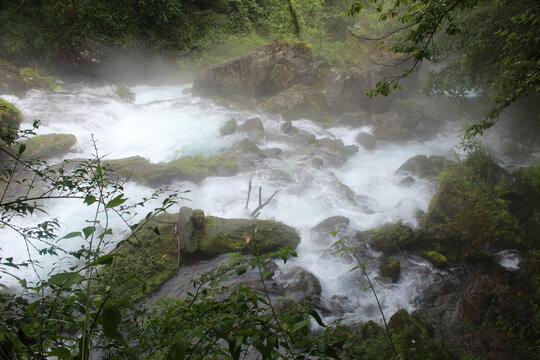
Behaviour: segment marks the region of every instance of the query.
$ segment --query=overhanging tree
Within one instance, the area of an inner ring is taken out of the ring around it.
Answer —
[[[399,81],[417,69],[422,61],[442,62],[445,67],[430,80],[428,91],[432,93],[444,93],[453,96],[462,96],[472,92],[489,95],[493,100],[491,107],[485,113],[481,121],[467,125],[465,132],[466,137],[471,138],[494,125],[503,110],[517,101],[532,96],[538,96],[540,89],[540,3],[535,0],[397,0],[388,1],[378,0],[365,0],[351,5],[347,14],[354,15],[368,7],[380,13],[379,20],[390,22],[394,27],[383,36],[371,39],[386,45],[391,52],[404,55],[403,63],[410,61],[411,65],[401,75],[381,79],[368,94],[369,96],[386,95],[399,87]]]

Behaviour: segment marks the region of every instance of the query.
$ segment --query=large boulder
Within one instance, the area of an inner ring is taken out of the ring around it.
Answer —
[[[366,92],[372,89],[378,78],[377,73],[371,70],[357,68],[341,69],[333,68],[328,70],[323,79],[322,91],[331,107],[339,113],[354,112],[362,110],[370,112],[381,112],[387,110],[390,106],[388,99],[375,98],[371,98],[366,95]]]
[[[62,156],[69,152],[72,147],[76,144],[77,140],[75,136],[71,134],[48,134],[44,135],[38,135],[31,138],[25,142],[26,148],[23,154],[24,158],[42,158],[42,159]]]
[[[59,86],[54,83],[54,78],[45,74],[42,70],[35,68],[19,68],[8,62],[0,59],[0,94],[13,94],[20,95],[33,88],[37,89],[54,90]]]
[[[245,55],[231,59],[221,64],[217,65],[202,73],[195,79],[193,87],[193,94],[200,96],[226,96],[237,95],[255,97],[261,97],[272,96],[296,84],[309,84],[313,82],[315,76],[312,61],[311,49],[307,44],[303,43],[284,41],[278,41],[263,46]]]
[[[327,100],[318,88],[312,86],[301,84],[296,84],[289,88],[280,92],[276,95],[270,98],[261,104],[261,108],[266,111],[281,114],[285,119],[289,120],[308,119],[325,123],[329,123],[333,122],[333,118]]]
[[[448,168],[456,162],[449,160],[442,156],[437,156],[433,155],[429,156],[423,155],[417,155],[410,158],[401,165],[395,172],[406,175],[412,175],[421,178],[436,181],[437,177],[439,176],[440,172]]]
[[[249,139],[253,141],[257,141],[261,140],[264,136],[265,130],[264,132],[264,127],[261,119],[257,117],[248,120],[244,123],[242,125],[238,126],[236,130],[245,134],[248,135]]]
[[[211,216],[205,216],[201,210],[192,211],[182,208],[179,218],[179,233],[181,244],[181,253],[185,254],[187,262],[191,257],[198,258],[209,258],[227,253],[236,252],[248,253],[253,252],[263,252],[275,251],[286,246],[295,249],[300,242],[300,237],[294,229],[281,223],[270,220],[246,219],[227,219]]]

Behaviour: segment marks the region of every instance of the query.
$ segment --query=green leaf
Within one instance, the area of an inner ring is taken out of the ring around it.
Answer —
[[[77,283],[79,283],[84,280],[84,277],[77,272],[65,272],[63,273],[55,274],[48,279],[48,283],[52,285],[61,286],[65,288],[68,288]]]
[[[318,325],[322,327],[326,327],[326,326],[323,322],[320,316],[316,311],[312,309],[307,313],[310,315],[314,318]]]
[[[125,194],[121,194],[119,195],[108,202],[106,206],[107,209],[116,207],[122,204],[128,200],[128,199],[123,197],[124,195]]]
[[[189,345],[185,339],[182,339],[174,345],[171,348],[167,356],[167,360],[183,360],[185,359],[185,355]]]
[[[25,143],[21,143],[18,150],[18,155],[22,155],[22,154],[25,150],[26,149],[26,145]]]
[[[293,325],[290,331],[290,333],[294,333],[307,326],[310,324],[310,320],[308,319],[304,320],[303,320]]]
[[[158,227],[159,226],[155,226],[155,228],[153,230],[154,233],[159,236],[160,235],[160,231]]]
[[[77,237],[82,235],[81,232],[72,232],[62,237],[61,239],[68,239]]]
[[[48,354],[50,356],[55,356],[59,358],[60,359],[71,359],[71,353],[68,348],[60,347],[59,348],[55,348],[51,350]]]
[[[116,256],[117,257],[125,257],[125,255],[117,253],[113,253],[115,254],[109,254],[99,257],[96,262],[99,265],[110,265]]]
[[[86,195],[84,202],[85,203],[88,205],[90,205],[96,202],[98,200],[92,195]]]
[[[107,305],[103,308],[100,321],[102,325],[104,333],[107,337],[112,338],[116,337],[116,330],[121,321],[122,318],[120,310],[115,306]]]
[[[85,236],[85,239],[88,239],[89,236],[95,232],[96,228],[92,226],[87,227],[83,228],[83,232]]]

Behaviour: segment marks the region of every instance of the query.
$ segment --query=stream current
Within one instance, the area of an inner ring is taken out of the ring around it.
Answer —
[[[302,151],[299,145],[285,141],[278,135],[284,121],[279,115],[244,111],[217,105],[211,101],[192,96],[187,90],[192,84],[173,86],[136,86],[131,88],[137,99],[132,105],[115,98],[111,87],[88,87],[83,85],[67,84],[62,91],[51,93],[33,90],[23,97],[1,96],[20,108],[26,120],[22,127],[29,127],[34,118],[42,121],[37,134],[60,133],[74,134],[79,141],[67,158],[88,158],[94,155],[92,136],[96,140],[100,155],[110,160],[138,155],[157,163],[197,154],[208,156],[214,155],[241,142],[247,135],[238,133],[223,138],[219,129],[232,117],[240,123],[257,116],[262,120],[266,135],[259,145],[263,149],[280,148],[282,153],[260,162],[254,171],[240,173],[231,177],[208,177],[200,183],[178,182],[169,185],[174,190],[190,190],[181,206],[203,209],[207,215],[232,218],[248,218],[249,212],[245,207],[249,180],[255,188],[262,187],[264,200],[278,189],[278,194],[261,212],[259,219],[273,219],[295,227],[302,237],[297,256],[284,266],[299,266],[311,272],[320,280],[322,287],[322,302],[329,308],[338,307],[349,320],[379,319],[380,315],[370,291],[364,291],[365,283],[359,271],[349,272],[356,264],[347,256],[330,248],[335,239],[329,235],[312,233],[311,228],[330,216],[342,216],[350,219],[350,226],[343,236],[399,220],[417,226],[419,211],[426,211],[435,189],[434,185],[419,179],[410,187],[399,185],[404,176],[394,173],[400,165],[414,155],[446,155],[458,143],[456,126],[451,126],[431,141],[413,141],[397,144],[379,142],[374,150],[368,151],[361,148],[339,168],[315,166],[310,154]],[[366,247],[365,261],[386,315],[390,315],[400,308],[415,309],[415,299],[426,285],[439,273],[423,258],[400,254],[396,256],[402,263],[401,277],[395,284],[378,275],[378,260],[383,255]],[[92,218],[93,212],[79,200],[46,203],[50,214],[58,217],[62,225],[61,234],[79,230],[85,226],[85,220]],[[3,229],[0,256],[14,256],[14,262],[27,259],[29,254],[39,262],[38,272],[43,276],[63,264],[55,259],[39,255],[13,234]],[[294,126],[318,138],[341,139],[345,145],[357,145],[355,137],[360,131],[371,132],[368,127],[353,129],[345,127],[324,128],[306,119],[292,122]],[[151,193],[153,189],[130,183],[126,189],[127,196],[134,201]],[[117,240],[126,235],[118,219],[112,223]],[[77,249],[82,245],[76,238],[61,242],[66,249]],[[31,269],[21,271],[19,275],[30,280],[36,276]],[[27,224],[41,220],[38,215],[22,220]],[[15,281],[4,277],[2,282],[13,285]],[[252,196],[251,210],[256,207],[256,199]]]

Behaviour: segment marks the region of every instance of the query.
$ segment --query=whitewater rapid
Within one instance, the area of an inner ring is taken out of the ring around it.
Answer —
[[[417,225],[419,211],[426,211],[435,189],[433,184],[419,179],[409,188],[398,184],[404,176],[394,173],[400,165],[414,155],[447,155],[458,142],[455,127],[449,128],[431,141],[411,141],[400,144],[379,142],[375,150],[369,151],[360,148],[341,168],[315,167],[309,158],[292,144],[270,135],[279,133],[284,120],[278,115],[243,111],[218,105],[208,100],[192,96],[189,91],[190,83],[176,86],[137,86],[130,88],[137,97],[133,105],[116,98],[111,86],[91,87],[78,84],[64,84],[64,90],[50,93],[34,90],[21,97],[1,96],[16,105],[23,112],[27,128],[35,118],[42,122],[37,134],[58,133],[74,134],[79,141],[67,158],[85,158],[95,156],[93,135],[100,155],[110,160],[138,155],[157,163],[195,154],[210,156],[241,142],[245,135],[220,136],[220,128],[230,119],[235,118],[239,124],[255,116],[261,118],[267,135],[260,145],[261,149],[280,148],[283,154],[266,160],[254,171],[229,177],[208,177],[200,183],[178,182],[169,185],[173,190],[190,191],[181,205],[203,209],[207,215],[226,217],[247,217],[249,213],[245,208],[248,184],[250,179],[255,187],[261,186],[265,198],[278,189],[278,194],[263,210],[259,218],[278,220],[296,228],[302,236],[297,258],[291,261],[288,266],[298,265],[312,272],[321,281],[324,301],[328,304],[340,300],[348,317],[355,320],[377,319],[378,315],[374,299],[364,288],[360,273],[348,272],[355,265],[349,258],[329,248],[334,240],[329,236],[315,241],[310,230],[325,218],[337,215],[349,218],[351,231],[369,230],[386,222],[400,220],[413,226]],[[424,259],[398,254],[403,268],[399,282],[394,284],[379,277],[376,262],[381,254],[369,251],[368,271],[373,278],[385,312],[388,316],[400,308],[412,309],[420,288],[438,273]],[[93,215],[92,209],[77,201],[47,203],[49,212],[60,219],[63,233],[79,231]],[[294,126],[318,138],[341,139],[345,145],[357,145],[355,135],[370,128],[354,129],[339,127],[326,129],[306,119],[292,122]],[[15,256],[14,261],[22,260],[29,254],[21,239],[3,229],[0,257]],[[131,201],[149,195],[154,189],[130,183],[125,190]],[[53,258],[39,255],[30,248],[31,255],[40,262],[42,276],[60,265],[51,263]],[[117,241],[125,234],[120,221],[112,220]],[[82,244],[74,238],[61,243],[71,249],[77,249]],[[19,273],[22,277],[35,278],[32,268]],[[22,220],[24,225],[40,220],[39,216]],[[2,282],[9,284],[11,280],[3,277]],[[139,216],[145,216],[147,208]]]

